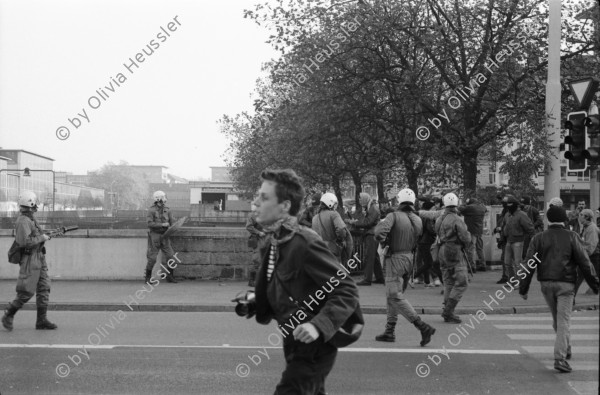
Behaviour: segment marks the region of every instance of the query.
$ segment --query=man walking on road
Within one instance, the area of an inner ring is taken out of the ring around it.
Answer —
[[[517,199],[512,195],[508,195],[503,198],[507,205],[507,212],[504,217],[502,223],[502,233],[506,239],[504,262],[509,280],[515,277],[519,265],[522,261],[522,254],[524,242],[526,237],[532,237],[534,233],[533,223],[525,213],[520,210],[519,203]]]
[[[541,289],[545,299],[551,311],[556,338],[554,348],[554,368],[561,372],[571,372],[572,369],[567,361],[571,358],[570,333],[570,323],[577,273],[576,268],[580,269],[588,284],[595,294],[598,294],[598,277],[593,274],[591,264],[582,244],[581,240],[577,234],[564,228],[564,223],[567,219],[566,211],[561,207],[553,206],[548,209],[546,214],[549,225],[549,229],[534,236],[530,244],[526,257],[528,267],[532,269],[523,279],[519,292],[523,299],[527,299],[528,292],[536,267],[530,265],[534,257],[540,262],[537,266],[538,271],[537,278],[541,285]]]
[[[467,263],[464,250],[468,248],[471,241],[471,237],[464,222],[458,215],[458,197],[451,192],[444,196],[443,201],[445,208],[444,213],[436,220],[435,229],[440,241],[439,254],[439,258],[443,274],[444,290],[444,309],[442,315],[445,322],[461,324],[462,320],[454,314],[454,310],[461,299],[468,286],[467,273]]]
[[[275,390],[275,394],[325,394],[324,381],[332,369],[337,355],[337,348],[330,341],[339,329],[358,308],[358,291],[352,278],[347,275],[340,263],[317,234],[310,229],[299,225],[296,216],[300,208],[304,191],[299,178],[293,170],[266,170],[260,175],[263,181],[257,198],[254,203],[257,208],[257,220],[264,228],[267,238],[261,247],[261,264],[256,281],[255,309],[257,322],[266,325],[274,318],[279,325],[280,332],[284,336],[283,345],[286,367]]]
[[[419,345],[424,346],[429,343],[436,329],[423,322],[412,306],[404,296],[412,271],[414,251],[422,231],[422,220],[414,213],[415,193],[410,189],[403,189],[398,194],[398,200],[400,204],[398,211],[388,214],[384,220],[377,225],[374,232],[376,240],[383,242],[389,239],[388,252],[385,258],[385,274],[387,301],[387,322],[384,334],[376,336],[375,340],[391,342],[395,341],[395,328],[399,313],[415,326],[421,333],[422,339]]]
[[[37,316],[36,329],[45,330],[52,330],[58,327],[46,318],[50,290],[50,280],[48,276],[48,269],[45,257],[45,248],[44,243],[50,240],[49,236],[44,234],[33,215],[37,210],[37,196],[32,192],[26,191],[19,197],[20,215],[16,220],[15,235],[15,242],[21,252],[19,275],[16,288],[17,296],[14,301],[9,304],[2,319],[2,326],[10,332],[13,328],[13,320],[16,312],[36,294]]]

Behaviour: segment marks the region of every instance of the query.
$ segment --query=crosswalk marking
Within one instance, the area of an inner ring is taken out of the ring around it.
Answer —
[[[557,335],[553,334],[543,334],[535,333],[533,334],[507,334],[508,337],[514,340],[550,340],[554,341]],[[571,340],[599,340],[600,335],[596,334],[571,334],[570,337]]]
[[[525,318],[521,316],[503,315],[500,314],[496,315],[487,315],[485,318],[486,321],[522,321],[520,322],[529,321],[547,321],[552,322],[552,318],[549,314],[544,317],[527,317]],[[570,321],[597,321],[599,317],[582,317],[572,316]]]
[[[569,361],[570,366],[575,370],[584,370],[589,371],[598,370],[598,361],[579,361],[575,359]],[[554,369],[554,359],[544,359],[540,361],[549,369]]]
[[[538,325],[532,324],[518,324],[494,325],[494,327],[498,329],[511,330],[548,330],[553,331],[552,325],[550,321],[548,324],[543,324]],[[571,330],[599,329],[600,329],[600,325],[595,324],[585,325],[587,324],[578,325],[580,324],[569,325]]]
[[[521,346],[529,353],[549,354],[553,354],[554,350],[553,344],[548,346]],[[573,355],[582,354],[599,354],[598,347],[591,345],[586,347],[572,346],[572,351]]]

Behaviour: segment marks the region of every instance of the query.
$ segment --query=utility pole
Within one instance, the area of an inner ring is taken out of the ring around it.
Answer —
[[[590,167],[590,204],[589,209],[596,210],[600,205],[600,174],[599,165],[595,164]],[[592,104],[589,109],[588,112],[589,115],[598,115],[598,105]]]
[[[546,166],[544,174],[544,197],[545,207],[552,198],[560,196],[560,154],[559,150],[560,140],[561,104],[560,61],[561,33],[561,0],[549,0],[549,25],[548,48],[548,76],[546,86],[546,105],[545,109],[546,117],[546,134],[548,138],[551,149],[552,155]]]

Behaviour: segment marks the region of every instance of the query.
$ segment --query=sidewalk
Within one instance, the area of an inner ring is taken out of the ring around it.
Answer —
[[[230,302],[238,292],[250,289],[245,282],[181,281],[177,284],[171,284],[163,281],[150,292],[144,291],[145,282],[141,281],[53,281],[49,309],[54,310],[87,311],[113,311],[131,309],[139,311],[212,312],[233,312],[235,303]],[[518,295],[518,291],[506,292],[496,282],[501,276],[501,271],[489,271],[481,273],[476,273],[456,310],[460,314],[475,314],[479,309],[488,314],[505,314],[547,312],[548,308],[541,294],[539,282],[534,278],[529,294],[527,302]],[[442,301],[441,288],[426,288],[420,283],[414,289],[408,288],[405,295],[419,314],[440,314],[442,310]],[[386,314],[385,286],[378,284],[359,287],[361,305],[365,314]],[[599,300],[597,295],[584,295],[588,287],[584,282],[577,298],[577,309],[598,309]],[[0,280],[0,302],[4,303],[14,299],[16,280]],[[35,295],[23,309],[31,310],[35,309]],[[505,285],[506,290],[512,289]],[[146,289],[151,290],[147,284]]]

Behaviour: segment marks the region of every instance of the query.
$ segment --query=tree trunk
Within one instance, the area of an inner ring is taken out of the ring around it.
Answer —
[[[381,202],[387,199],[386,192],[385,194],[384,177],[384,173],[382,170],[378,170],[376,174],[377,187],[378,195],[378,201]]]
[[[362,177],[358,172],[354,171],[350,172],[350,173],[352,177],[354,185],[355,185],[355,199],[356,211],[357,213],[361,211],[362,209],[359,203],[360,198],[360,194],[362,191],[361,180],[362,182]]]
[[[462,171],[464,196],[469,196],[474,195],[476,191],[477,181],[477,158],[478,154],[477,150],[470,152],[465,152],[465,155],[461,159],[461,167]]]
[[[338,206],[337,210],[344,219],[344,212],[343,197],[341,191],[340,183],[340,179],[338,175],[332,175],[332,180],[331,178],[333,188],[336,196],[338,200]]]
[[[418,182],[419,172],[405,166],[407,180],[409,185],[407,186],[414,191],[417,196],[419,195],[418,186]]]

